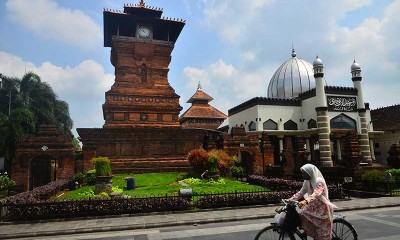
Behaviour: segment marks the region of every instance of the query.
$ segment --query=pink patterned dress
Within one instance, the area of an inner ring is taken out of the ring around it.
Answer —
[[[309,203],[299,210],[299,214],[301,219],[301,224],[303,229],[307,235],[317,240],[331,240],[332,223],[333,215],[333,208],[322,201],[317,197],[323,194],[324,188],[324,183],[318,182],[315,189],[313,189],[312,194],[306,198]],[[289,200],[299,200],[304,196],[301,190],[293,195]],[[309,188],[312,189],[311,183]]]

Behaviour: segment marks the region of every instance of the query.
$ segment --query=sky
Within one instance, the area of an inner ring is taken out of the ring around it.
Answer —
[[[317,55],[323,60],[327,85],[352,87],[350,68],[355,58],[362,68],[364,100],[369,103],[371,109],[399,104],[400,72],[400,0],[323,0],[145,0],[146,5],[163,8],[163,16],[187,20],[175,46],[168,76],[170,84],[180,96],[181,114],[191,106],[186,101],[196,92],[199,81],[204,91],[215,99],[209,104],[228,115],[228,110],[254,97],[266,97],[269,82],[277,68],[291,57],[292,46],[296,50],[297,56],[312,63]],[[103,47],[103,8],[123,11],[124,3],[138,3],[139,0],[0,0],[0,73],[12,77],[21,77],[28,71],[36,72],[43,81],[49,83],[60,99],[69,103],[71,117],[74,122],[73,132],[77,137],[76,128],[101,128],[104,123],[101,106],[105,101],[105,93],[114,82],[114,68],[110,62],[110,48]]]

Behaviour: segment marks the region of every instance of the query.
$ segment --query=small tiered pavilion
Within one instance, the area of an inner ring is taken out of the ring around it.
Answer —
[[[213,98],[203,91],[200,83],[199,82],[197,90],[193,96],[186,102],[193,104],[187,111],[180,116],[179,121],[183,128],[197,128],[212,129],[216,130],[223,122],[228,116],[220,111],[209,104],[213,99]]]

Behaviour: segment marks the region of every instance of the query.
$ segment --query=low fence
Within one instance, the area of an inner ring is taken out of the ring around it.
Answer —
[[[280,199],[290,197],[296,190],[293,189],[287,191],[281,190],[274,191],[268,190],[241,191],[210,193],[200,193],[192,192],[191,189],[183,189],[178,193],[174,195],[168,195],[136,198],[123,196],[115,196],[109,199],[91,199],[75,200],[53,201],[41,201],[26,203],[15,203],[4,201],[0,203],[1,214],[0,221],[14,221],[57,218],[85,217],[107,215],[133,214],[153,212],[178,211],[227,207],[258,205],[273,204],[278,203]],[[400,183],[396,182],[384,182],[361,181],[360,179],[340,178],[330,179],[326,179],[328,184],[331,198],[343,198],[343,192],[360,191],[384,195],[400,195]]]
[[[295,192],[291,191],[285,191],[275,192],[267,190],[256,190],[254,191],[239,191],[203,194],[194,192],[190,194],[155,196],[143,198],[137,198],[122,196],[118,196],[108,199],[89,199],[77,200],[47,201],[24,203],[11,203],[3,202],[0,206],[2,210],[2,215],[0,219],[3,221],[15,221],[59,218],[82,217],[108,215],[131,214],[154,212],[177,211],[196,209],[204,209],[222,207],[228,207],[278,203],[280,199],[289,197]]]

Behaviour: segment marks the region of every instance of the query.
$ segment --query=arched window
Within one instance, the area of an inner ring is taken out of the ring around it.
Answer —
[[[249,127],[249,131],[256,131],[256,124],[252,121],[251,123],[250,121]]]
[[[294,121],[290,120],[288,120],[288,121],[284,123],[284,130],[298,130],[298,126],[297,125]]]
[[[335,117],[330,120],[330,125],[331,129],[356,129],[356,121],[344,114],[341,114]]]
[[[278,127],[277,123],[270,119],[266,121],[263,124],[263,129],[266,130],[277,130],[278,128]]]
[[[310,119],[307,124],[308,125],[308,129],[317,128],[317,124],[316,120],[312,119]]]

